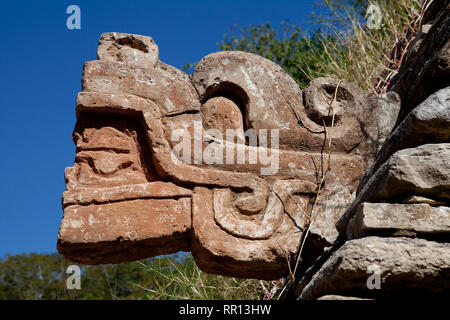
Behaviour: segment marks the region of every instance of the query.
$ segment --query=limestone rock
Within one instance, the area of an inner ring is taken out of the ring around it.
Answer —
[[[364,114],[361,118],[361,123],[363,123],[365,133],[367,134],[370,143],[373,147],[373,155],[375,156],[380,150],[382,146],[391,133],[395,125],[400,111],[401,103],[399,96],[393,92],[388,92],[381,95],[370,97],[368,100],[369,108],[369,112]]]
[[[193,75],[193,83],[199,94],[201,99],[205,101],[210,97],[219,95],[225,86],[229,88],[229,95],[233,94],[239,105],[246,104],[247,127],[260,127],[269,129],[274,127],[291,128],[297,124],[297,120],[291,109],[300,109],[303,105],[301,99],[301,91],[295,81],[287,75],[281,67],[270,61],[254,54],[234,51],[227,51],[210,54],[202,59],[196,66]],[[271,117],[260,117],[265,114],[271,114]]]
[[[386,161],[367,182],[351,205],[346,210],[337,223],[337,229],[344,234],[349,221],[353,216],[359,204],[363,202],[376,202],[382,200],[387,200],[399,197],[416,194],[423,195],[435,199],[450,200],[450,161],[450,144],[446,143],[440,144],[428,144],[415,148],[402,150],[397,152]]]
[[[423,21],[424,24],[431,23],[432,25],[426,34],[418,35],[421,39],[417,43],[417,45],[411,45],[397,74],[390,83],[387,91],[393,91],[400,95],[402,103],[402,108],[399,120],[403,120],[409,112],[428,97],[440,89],[450,86],[450,64],[448,63],[450,58],[450,3],[446,0],[436,0],[431,3],[427,11]]]
[[[192,77],[193,84],[199,94],[201,102],[206,103],[209,99],[221,96],[231,100],[239,107],[244,117],[244,125],[246,129],[262,130],[279,129],[280,148],[299,151],[312,152],[320,152],[323,145],[324,133],[323,122],[315,122],[313,114],[308,114],[303,104],[302,93],[296,82],[278,65],[259,56],[249,53],[234,51],[212,53],[205,57],[197,64]],[[327,135],[332,138],[331,152],[343,152],[353,154],[364,153],[366,149],[365,143],[360,143],[364,135],[356,118],[353,114],[351,107],[341,111],[333,128],[330,123],[326,123]]]
[[[427,290],[431,292],[443,292],[449,289],[446,285],[450,276],[450,243],[441,243],[420,239],[367,237],[360,239],[348,241],[332,255],[315,275],[301,293],[300,299],[315,299],[325,295],[335,294],[340,295],[349,295],[361,297],[371,297],[396,292],[400,294],[417,290]],[[376,273],[380,275],[380,289],[369,289],[367,285],[367,279]]]
[[[359,191],[380,166],[394,153],[399,150],[416,147],[423,144],[447,142],[450,141],[450,86],[438,91],[430,96],[410,113],[395,129],[390,135],[383,147],[380,151],[376,160],[372,167],[365,173],[361,181]]]
[[[442,234],[447,233],[450,237],[450,208],[445,206],[433,207],[427,204],[399,204],[377,203],[363,203],[358,206],[356,214],[352,219],[347,229],[347,239],[360,238],[367,234],[375,235],[378,231],[381,235],[384,231],[399,230],[406,230],[424,234]]]
[[[200,105],[195,90],[188,78],[181,76],[171,69],[160,67],[159,63],[156,68],[150,69],[144,69],[117,62],[105,60],[94,61],[86,62],[83,69],[82,84],[82,91],[115,94],[131,94],[148,99],[158,104],[161,108],[164,114],[174,114],[191,111],[199,111]]]
[[[296,228],[288,216],[281,216],[281,220],[272,222],[269,227],[275,222],[279,227],[274,230],[274,234],[255,241],[249,237],[238,236],[229,232],[215,222],[214,193],[206,188],[199,187],[194,190],[193,203],[193,239],[191,251],[197,265],[203,270],[209,273],[225,275],[225,276],[256,277],[260,279],[271,280],[276,279],[276,275],[287,275],[287,269],[286,258],[288,253],[296,250],[301,234],[300,232],[292,233]],[[257,225],[253,225],[253,231],[257,231]],[[241,223],[247,222],[241,218]],[[235,230],[240,226],[234,226]]]
[[[345,118],[356,119],[362,129],[362,133],[365,137],[364,142],[359,146],[355,148],[355,152],[360,153],[368,164],[372,164],[376,155],[394,127],[400,110],[400,99],[396,93],[391,92],[376,96],[368,97],[355,85],[346,81],[333,78],[318,78],[311,81],[304,91],[304,98],[305,108],[309,118],[319,125],[324,124],[342,129],[342,124],[348,122]]]
[[[245,143],[243,116],[238,106],[231,100],[224,97],[216,97],[208,100],[203,106],[203,125],[204,129],[219,130],[223,136],[227,134],[227,129],[235,132],[239,143]]]
[[[398,72],[390,82],[388,94],[368,98],[369,109],[365,109],[364,117],[358,119],[367,139],[365,150],[372,148],[372,155],[377,155],[375,161],[361,179],[357,192],[356,198],[339,219],[336,225],[340,235],[336,242],[311,265],[299,273],[297,282],[289,290],[300,299],[324,299],[345,296],[381,299],[440,296],[450,293],[449,277],[450,273],[450,210],[448,206],[450,196],[450,85],[449,81],[450,41],[450,3],[446,0],[436,0],[428,4],[421,19],[422,29],[409,45]],[[397,97],[401,98],[401,108]],[[370,163],[370,155],[366,163]]]
[[[97,52],[98,60],[106,60],[118,62],[122,62],[126,64],[144,68],[154,68],[159,59],[158,57],[159,53],[158,47],[151,37],[149,37],[138,35],[113,32],[114,33],[105,33],[101,35]]]

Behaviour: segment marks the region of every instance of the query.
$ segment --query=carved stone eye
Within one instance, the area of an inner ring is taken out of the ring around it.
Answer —
[[[230,99],[223,97],[213,97],[206,102],[203,106],[203,126],[205,130],[210,129],[216,129],[222,132],[224,138],[226,137],[227,129],[233,130],[237,138],[237,143],[245,143],[244,132],[244,127],[243,116],[238,106]]]
[[[340,81],[334,78],[318,78],[311,81],[310,83],[304,91],[305,109],[308,117],[320,126],[327,125],[325,126],[339,125],[345,113],[350,111],[355,100],[359,93],[358,88],[354,87],[349,83],[345,81]]]

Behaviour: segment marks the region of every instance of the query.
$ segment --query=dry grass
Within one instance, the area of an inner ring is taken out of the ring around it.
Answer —
[[[326,76],[332,76],[358,84],[361,88],[371,93],[385,93],[391,79],[397,72],[405,54],[411,43],[415,34],[421,29],[423,15],[433,0],[397,0],[393,1],[381,0],[374,2],[381,8],[382,18],[380,28],[371,30],[366,27],[359,14],[350,8],[343,10],[335,10],[330,6],[330,11],[333,18],[328,23],[321,20],[320,24],[328,31],[321,40],[324,50],[320,52],[312,53],[321,56],[313,66],[307,66],[305,71],[313,77]]]
[[[192,261],[192,257],[188,257],[183,263],[175,263],[171,258],[164,259],[164,265],[139,263],[141,267],[155,275],[155,280],[151,287],[144,287],[138,284],[134,285],[146,291],[144,299],[159,300],[187,299],[200,300],[249,300],[272,299],[277,288],[277,281],[263,281],[251,279],[241,279],[208,274],[200,270]]]

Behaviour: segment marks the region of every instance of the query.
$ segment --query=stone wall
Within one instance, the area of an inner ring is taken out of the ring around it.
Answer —
[[[424,20],[424,30],[418,34],[390,88],[401,97],[401,110],[395,127],[378,152],[374,162],[361,179],[355,200],[348,206],[336,225],[340,234],[334,246],[330,248],[301,275],[295,286],[291,286],[285,297],[304,299],[382,299],[442,295],[450,293],[450,81],[449,70],[450,48],[449,29],[450,7],[447,1],[438,1]]]

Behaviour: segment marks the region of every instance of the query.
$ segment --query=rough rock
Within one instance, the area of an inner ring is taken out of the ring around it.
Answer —
[[[411,148],[430,143],[438,143],[450,141],[450,86],[438,91],[430,96],[412,111],[408,115],[395,129],[389,136],[379,153],[375,162],[370,169],[368,169],[361,180],[359,190],[366,184],[368,180],[383,163],[393,154],[397,151],[407,148]]]
[[[368,97],[355,85],[346,81],[333,78],[318,78],[312,80],[308,86],[304,89],[304,100],[306,112],[309,118],[319,125],[324,124],[342,129],[342,124],[357,120],[365,138],[360,148],[356,148],[356,152],[360,153],[368,164],[372,164],[376,155],[394,127],[400,110],[400,98],[396,93],[390,92],[380,95]]]
[[[363,102],[364,96],[361,90],[355,85],[346,81],[341,81],[334,78],[316,78],[311,81],[304,91],[304,98],[306,111],[310,119],[312,119],[318,124],[322,126],[323,122],[330,124],[334,119],[334,123],[338,123],[341,117],[345,114],[344,110],[351,110],[351,112],[357,114],[363,110],[364,100]]]
[[[410,111],[432,94],[440,89],[450,86],[450,5],[448,0],[437,0],[432,2],[428,9],[423,21],[424,24],[432,24],[427,33],[419,33],[416,37],[420,40],[410,46],[403,62],[397,74],[390,83],[387,91],[393,91],[399,94],[402,102],[402,109],[400,114],[399,121],[403,120]]]
[[[58,251],[72,260],[86,264],[114,263],[118,261],[133,261],[152,256],[190,250],[187,244],[188,235],[191,228],[191,198],[179,198],[178,200],[172,199],[145,199],[132,200],[99,205],[83,206],[68,206],[64,212],[64,216],[59,232]]]
[[[156,68],[150,69],[144,69],[123,63],[105,60],[100,60],[86,62],[83,69],[82,84],[82,91],[115,94],[132,94],[152,101],[158,104],[164,114],[175,114],[192,111],[198,111],[200,107],[196,91],[186,76],[180,76],[178,72],[174,72],[171,68],[164,69],[158,64]]]
[[[397,152],[386,161],[367,182],[351,205],[346,210],[337,223],[337,229],[344,234],[349,221],[353,216],[360,203],[365,202],[374,202],[404,197],[410,195],[423,195],[437,200],[441,199],[447,201],[450,199],[450,161],[450,144],[446,143],[440,144],[427,144],[416,148],[406,149]]]
[[[286,275],[286,254],[296,250],[301,234],[287,215],[281,217],[281,221],[276,221],[278,228],[274,229],[274,234],[255,241],[249,237],[238,237],[232,233],[228,232],[215,222],[214,193],[210,189],[198,187],[194,190],[193,203],[193,224],[192,254],[198,266],[207,273],[220,274],[227,276],[256,277],[260,279],[272,280],[276,278],[275,275]],[[241,217],[241,223],[246,222]],[[296,234],[291,232],[297,230]],[[253,228],[257,229],[257,224]]]
[[[192,77],[193,84],[200,96],[200,100],[204,103],[209,99],[219,96],[225,97],[235,102],[244,115],[244,121],[245,129],[264,130],[279,129],[279,136],[280,148],[299,151],[312,152],[320,152],[323,146],[324,132],[323,122],[317,123],[310,118],[303,104],[302,93],[296,82],[278,65],[262,57],[249,53],[232,51],[214,53],[205,57],[197,64]],[[343,152],[353,154],[361,154],[366,152],[365,143],[361,143],[364,135],[356,118],[352,115],[352,111],[350,109],[340,111],[341,116],[332,128],[328,122],[326,129],[328,137],[332,139],[331,152]],[[348,104],[344,95],[340,101],[344,104]],[[330,146],[326,145],[325,153]],[[352,96],[352,99],[361,98]],[[329,90],[333,90],[332,85]]]
[[[314,223],[309,226],[308,247],[303,253],[302,262],[311,263],[339,236],[334,224],[354,198],[358,182],[367,165],[363,155],[370,153],[363,130],[350,104],[355,100],[362,101],[359,93],[338,95],[342,105],[336,125],[323,127],[310,118],[304,107],[302,93],[295,82],[276,64],[253,54],[238,52],[222,52],[207,56],[197,65],[191,80],[185,73],[158,60],[157,49],[151,38],[128,34],[108,33],[101,37],[98,54],[100,60],[87,62],[83,68],[82,91],[78,95],[76,108],[77,122],[73,135],[76,148],[74,165],[65,171],[66,191],[63,195],[64,214],[58,238],[58,250],[68,259],[87,264],[116,263],[180,251],[190,251],[199,267],[208,272],[230,276],[270,279],[278,279],[290,273],[288,261],[293,261],[313,207]],[[226,136],[227,130],[234,130],[241,138],[230,142]],[[362,102],[359,107],[361,115],[367,106]],[[336,90],[337,83],[329,85],[329,90]],[[342,90],[353,85],[345,83]],[[257,143],[251,143],[251,133]]]
[[[363,127],[369,141],[369,144],[373,146],[373,155],[377,155],[384,143],[391,133],[394,127],[400,111],[401,103],[399,96],[393,92],[389,92],[368,98],[369,111],[362,115],[361,119],[361,123],[363,123]]]
[[[400,294],[417,290],[427,290],[431,292],[443,292],[449,288],[442,284],[448,283],[450,275],[450,243],[441,243],[420,239],[367,237],[360,239],[348,241],[333,254],[316,274],[302,292],[299,298],[307,300],[319,298],[324,295],[336,294],[363,297],[371,297],[396,292]],[[381,289],[370,290],[367,285],[367,279],[375,273],[379,273]]]
[[[151,37],[113,32],[115,33],[105,33],[100,37],[97,55],[99,60],[106,60],[118,62],[122,62],[129,65],[145,68],[154,68],[159,59],[159,52],[158,47]]]
[[[350,222],[347,229],[347,239],[361,238],[366,235],[376,235],[378,231],[381,235],[384,231],[407,230],[415,233],[428,234],[443,234],[447,233],[450,237],[450,208],[445,206],[433,207],[427,204],[399,204],[377,203],[363,203],[358,206],[357,212]]]
[[[203,128],[207,130],[208,129],[219,130],[224,137],[227,133],[227,129],[232,130],[237,133],[237,143],[245,143],[243,118],[242,113],[238,106],[231,100],[224,97],[216,97],[208,100],[203,106]]]
[[[449,207],[450,165],[450,86],[449,68],[450,50],[449,16],[450,5],[448,0],[437,0],[429,3],[421,19],[422,29],[409,44],[398,73],[391,81],[388,94],[368,98],[369,108],[378,109],[378,113],[367,110],[364,118],[359,119],[370,149],[377,158],[361,179],[355,200],[348,206],[336,225],[340,233],[339,238],[313,263],[296,275],[297,280],[288,290],[287,297],[295,296],[301,299],[319,299],[336,296],[384,299],[428,297],[444,296],[450,292],[449,278],[450,270],[450,211]],[[402,99],[399,113],[399,102],[398,96]]]
[[[193,83],[199,94],[201,100],[206,101],[209,97],[219,95],[224,88],[228,88],[227,93],[236,100],[238,105],[245,105],[247,116],[247,127],[260,127],[269,129],[274,127],[291,128],[298,123],[292,108],[300,110],[302,106],[301,91],[296,82],[285,73],[281,67],[270,61],[259,56],[248,53],[231,51],[210,54],[202,59],[196,66],[193,75]],[[266,117],[260,117],[265,113]]]

